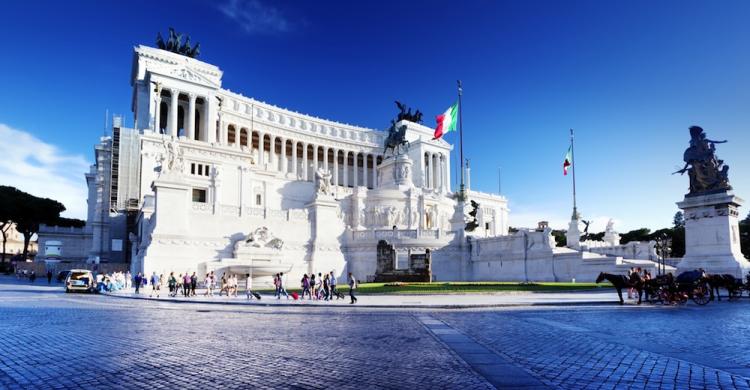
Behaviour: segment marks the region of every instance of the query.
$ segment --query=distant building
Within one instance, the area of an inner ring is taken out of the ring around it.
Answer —
[[[23,253],[24,238],[23,234],[17,231],[15,224],[11,224],[10,228],[6,233],[5,260],[7,262],[14,256],[19,255]],[[34,257],[36,255],[38,246],[36,241],[34,241],[34,237],[32,237],[32,241],[29,242],[28,253],[30,257]],[[0,242],[0,252],[2,252],[2,242]],[[3,239],[0,235],[0,240]]]

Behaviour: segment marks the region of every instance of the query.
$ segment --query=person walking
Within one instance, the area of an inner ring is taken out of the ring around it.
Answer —
[[[315,295],[318,300],[322,299],[323,281],[322,273],[319,273],[316,281],[315,288]]]
[[[47,272],[48,285],[51,284],[52,278],[52,272],[53,271],[49,270]]]
[[[125,281],[124,279],[125,285],[125,289],[128,289],[132,287],[132,275],[129,270],[128,270],[125,275]]]
[[[312,296],[310,290],[310,280],[307,274],[304,274],[304,275],[301,281],[302,292],[301,295],[301,299],[304,299],[305,295],[306,293],[311,301],[312,300]]]
[[[252,290],[252,279],[250,273],[246,274],[246,290],[247,300],[249,300],[253,297],[255,297],[258,299],[260,299],[259,295],[256,295]]]
[[[216,277],[213,271],[212,270],[210,274],[209,291],[209,296],[213,297],[216,284]]]
[[[278,283],[278,287],[279,293],[277,299],[280,299],[281,294],[284,294],[288,300],[290,298],[288,293],[287,292],[284,287],[283,278],[283,272],[282,272],[280,273],[279,274]]]
[[[334,271],[330,271],[330,283],[331,295],[331,299],[332,301],[334,295],[335,295],[337,300],[341,298],[340,297],[336,288],[336,284],[337,282],[334,273]]]
[[[186,298],[190,296],[190,290],[191,280],[190,276],[186,271],[186,273],[183,278],[183,294]]]
[[[175,296],[176,294],[176,289],[177,281],[175,277],[173,272],[170,272],[170,274],[168,278],[168,282],[169,296]]]
[[[139,292],[143,278],[142,274],[140,272],[135,276],[134,281],[135,293],[138,294],[139,294]]]
[[[355,295],[355,291],[357,287],[357,282],[351,272],[349,272],[348,275],[349,282],[349,286],[350,288],[349,293],[351,300],[350,304],[353,304],[357,302],[357,299]]]
[[[309,280],[310,289],[311,293],[311,299],[317,299],[317,295],[315,290],[316,286],[316,278],[314,273],[315,272],[311,273]]]
[[[153,297],[153,294],[156,293],[158,299],[159,295],[159,278],[154,270],[150,279],[151,287],[151,291],[149,297]]]
[[[191,283],[190,281],[191,289],[191,296],[196,296],[196,292],[195,291],[197,286],[198,278],[195,271],[193,273],[191,276]]]
[[[323,284],[323,288],[324,300],[327,301],[330,299],[330,278],[329,274],[324,275]]]

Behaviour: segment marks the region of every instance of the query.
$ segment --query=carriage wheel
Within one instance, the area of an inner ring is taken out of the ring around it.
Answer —
[[[692,300],[697,304],[702,305],[706,305],[710,300],[710,294],[705,285],[706,284],[702,284],[695,287],[692,292]]]

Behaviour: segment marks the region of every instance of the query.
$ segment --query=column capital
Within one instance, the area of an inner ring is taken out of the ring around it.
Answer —
[[[197,94],[192,92],[188,93],[188,96],[191,101],[195,101],[197,97]]]

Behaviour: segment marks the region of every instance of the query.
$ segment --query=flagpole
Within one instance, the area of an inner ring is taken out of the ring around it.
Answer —
[[[572,219],[578,220],[578,216],[576,200],[576,178],[575,173],[576,169],[574,149],[574,132],[572,128],[570,130],[571,156],[571,162],[573,186],[573,214]]]
[[[459,122],[459,137],[460,145],[459,149],[460,153],[460,183],[459,196],[458,198],[462,203],[465,199],[465,193],[464,170],[463,143],[462,115],[462,84],[460,80],[457,80],[458,92],[458,100]]]

